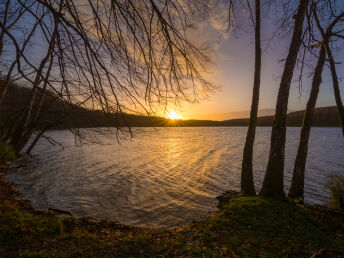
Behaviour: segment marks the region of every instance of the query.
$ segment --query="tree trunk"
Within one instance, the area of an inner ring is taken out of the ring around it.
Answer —
[[[301,132],[300,140],[297,155],[294,166],[294,169],[291,187],[288,194],[289,198],[296,199],[304,199],[304,182],[305,168],[307,156],[309,136],[316,102],[321,82],[321,76],[326,59],[326,53],[327,47],[330,51],[328,42],[332,33],[333,28],[340,19],[344,16],[344,12],[337,16],[327,29],[326,34],[323,29],[322,29],[316,13],[316,6],[315,3],[312,7],[317,26],[323,38],[322,46],[319,54],[318,61],[316,68],[315,68],[310,96],[308,101],[304,116],[303,125]],[[333,58],[331,52],[327,51],[330,52],[330,60],[332,60],[332,65],[335,76],[336,75]],[[337,107],[339,108],[341,102],[337,103]],[[338,86],[338,83],[334,86],[334,87]],[[335,78],[334,81],[338,82]]]
[[[255,25],[255,67],[253,88],[252,105],[251,103],[250,120],[244,149],[243,156],[242,166],[241,181],[241,192],[245,195],[256,195],[255,191],[253,177],[253,167],[252,163],[253,157],[253,149],[255,137],[256,129],[256,125],[258,109],[259,99],[260,84],[261,64],[261,52],[260,29],[260,0],[255,0],[255,14],[256,18]]]
[[[23,129],[25,129],[23,133],[22,139],[20,143],[17,148],[20,150],[26,145],[29,140],[31,135],[37,126],[39,122],[41,116],[41,112],[43,105],[44,100],[48,83],[48,78],[49,80],[51,70],[52,68],[54,56],[51,56],[49,66],[44,79],[44,84],[40,93],[39,99],[37,101],[36,107],[32,111],[32,118],[28,126]],[[37,140],[38,141],[40,135]]]
[[[288,194],[288,197],[294,199],[304,199],[304,180],[306,160],[307,159],[308,145],[309,138],[315,107],[319,91],[319,88],[322,81],[322,76],[321,76],[325,62],[326,57],[325,48],[326,47],[322,46],[319,55],[317,64],[314,72],[311,90],[304,115],[303,123],[299,143],[296,159],[295,161],[291,187]]]
[[[10,142],[10,145],[14,146],[14,147],[17,153],[21,150],[22,143],[26,129],[30,123],[31,119],[32,110],[36,97],[37,93],[37,89],[39,85],[40,81],[43,71],[45,65],[51,53],[50,48],[46,56],[41,62],[39,69],[38,69],[30,96],[30,100],[27,106],[27,108],[24,112],[19,125],[14,132]]]
[[[56,125],[60,123],[64,118],[65,120],[66,115],[61,117],[60,118],[44,127],[36,136],[26,151],[26,154],[30,154],[32,150],[35,146],[39,140],[48,129],[52,128]]]
[[[31,91],[30,100],[24,113],[22,119],[22,123],[18,127],[14,133],[10,143],[14,147],[16,152],[20,152],[26,143],[30,135],[28,135],[31,129],[29,127],[32,117],[33,108],[37,94],[37,89],[40,83],[43,76],[43,71],[46,64],[52,57],[54,46],[55,48],[55,42],[57,34],[58,26],[58,20],[56,16],[54,18],[55,25],[54,23],[54,30],[51,38],[49,44],[48,49],[46,55],[41,62],[34,81],[32,90]],[[48,72],[50,74],[50,68]]]
[[[2,54],[3,53],[4,43],[4,32],[3,30],[0,34],[0,58]]]
[[[38,141],[48,128],[47,126],[46,128],[42,129],[36,136],[33,141],[28,148],[26,152],[26,154],[30,154],[32,150],[37,143]]]
[[[10,82],[11,76],[17,62],[15,60],[11,65],[6,77],[4,81],[3,86],[0,90],[0,108],[2,104],[2,102],[3,102],[8,88],[10,84]],[[1,108],[0,110],[0,116],[1,114]]]
[[[12,63],[9,70],[8,70],[6,78],[3,86],[0,91],[0,106],[1,106],[5,96],[7,90],[9,86],[12,73],[14,69],[17,64],[20,64],[20,53],[22,53],[24,52],[26,47],[29,42],[29,40],[33,35],[39,23],[36,23],[30,33],[29,33],[27,38],[24,42],[21,49],[22,50],[16,49],[16,57],[14,61]],[[8,28],[7,28],[2,24],[0,22],[0,26],[2,30],[2,33],[5,33],[5,31],[9,34]],[[0,44],[3,43],[3,42],[0,42]],[[0,52],[0,57],[1,57],[1,53]],[[14,23],[11,24],[14,25]]]
[[[332,29],[337,22],[341,20],[344,16],[344,12],[337,16],[328,29],[326,33],[324,31],[320,23],[316,10],[316,4],[313,4],[313,8],[312,8],[316,24],[320,32],[323,39],[323,43],[329,60],[331,73],[332,76],[334,93],[338,111],[339,115],[339,118],[342,130],[343,135],[344,137],[344,109],[341,97],[339,86],[338,78],[335,65],[335,62],[332,54],[327,36],[331,34],[332,33]]]
[[[10,2],[10,0],[8,0],[5,7],[3,21],[1,21],[0,22],[2,22],[3,26],[5,26],[6,28],[7,20],[8,13]],[[0,57],[2,56],[4,45],[4,39],[5,31],[2,29],[0,33]]]
[[[331,51],[327,42],[325,45],[330,65],[331,74],[332,76],[334,93],[338,111],[339,115],[340,125],[341,123],[342,133],[344,137],[344,109],[341,97],[339,86],[338,77],[336,71],[335,62]]]
[[[303,24],[305,15],[305,11],[309,0],[300,0],[298,10],[295,19],[295,23],[291,42],[288,55],[286,61],[280,84],[277,101],[274,120],[272,128],[269,158],[267,169],[262,188],[260,193],[262,196],[280,199],[285,199],[285,195],[283,187],[284,171],[284,158],[285,152],[286,130],[286,121],[290,86],[298,53],[302,40]]]

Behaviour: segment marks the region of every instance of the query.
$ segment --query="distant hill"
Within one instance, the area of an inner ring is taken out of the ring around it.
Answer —
[[[247,111],[238,111],[222,113],[216,113],[196,114],[188,114],[184,115],[185,119],[187,120],[191,119],[198,120],[205,120],[220,121],[236,119],[247,118],[250,116],[250,110],[245,110]],[[269,116],[274,115],[274,109],[259,109],[258,112],[258,116]]]
[[[248,126],[249,120],[248,118],[227,120],[223,121],[201,120],[176,120],[172,121],[168,119],[160,117],[139,116],[135,115],[125,114],[121,117],[117,118],[117,126],[123,126],[128,125],[134,127],[169,127],[171,126],[188,127],[227,126]],[[316,108],[314,115],[313,122],[313,127],[339,127],[340,125],[338,117],[338,112],[335,106],[327,107]],[[80,112],[79,114],[73,113],[73,120],[79,127],[98,126],[108,126],[104,122],[104,115],[100,112],[96,113],[95,111],[91,112],[87,111],[88,112]],[[303,116],[304,111],[296,111],[288,114],[287,121],[287,126],[292,127],[298,127],[302,126]],[[270,127],[273,123],[274,116],[262,116],[257,119],[257,126],[263,126]],[[91,126],[90,121],[93,121]],[[125,119],[126,123],[123,123]]]
[[[313,126],[318,127],[338,127],[340,126],[337,109],[334,105],[329,107],[324,107],[316,108],[315,111],[313,121]],[[288,114],[287,119],[287,126],[298,127],[302,125],[304,111],[295,111],[297,112],[292,112]],[[248,117],[243,119],[235,119],[223,121],[221,122],[223,126],[247,126],[249,122]],[[257,119],[257,126],[272,126],[273,122],[274,116],[264,116]]]
[[[141,116],[129,114],[114,114],[106,115],[100,111],[90,111],[81,107],[77,107],[57,99],[52,92],[45,100],[41,120],[42,127],[62,117],[64,118],[60,123],[54,126],[54,128],[97,127],[117,126],[121,127],[125,126],[138,127],[155,127],[178,126],[247,126],[249,122],[249,118],[243,118],[220,121],[204,120],[180,120],[172,121],[163,117],[145,116]],[[13,84],[7,92],[4,103],[1,114],[6,117],[0,117],[1,121],[5,121],[14,116],[24,108],[30,95],[30,89]],[[316,108],[313,121],[313,126],[320,127],[339,127],[338,113],[336,106]],[[288,114],[287,122],[287,126],[301,126],[303,118],[304,111],[296,111]],[[260,116],[257,121],[257,126],[272,126],[273,120],[273,115],[268,116]],[[6,127],[6,122],[1,125]],[[2,86],[0,79],[0,87]]]
[[[181,120],[171,121],[171,120],[159,117],[136,116],[134,115],[126,115],[128,123],[132,126],[154,126],[158,127],[175,126],[194,127],[209,126],[248,126],[249,118],[235,119],[227,120],[223,121],[201,120]],[[314,115],[313,122],[313,127],[339,127],[340,125],[338,117],[338,112],[335,106],[327,107],[316,108]],[[304,111],[296,111],[288,114],[287,121],[287,126],[292,127],[298,127],[302,126],[303,117]],[[273,123],[274,116],[263,116],[257,118],[257,126],[265,126],[270,127]]]
[[[338,127],[340,126],[339,117],[338,111],[336,106],[333,106],[329,107],[325,107],[317,108],[314,115],[313,122],[313,126],[324,127]],[[290,126],[298,126],[302,124],[303,115],[304,111],[296,111],[298,112],[293,112],[289,114],[288,115],[287,125]]]

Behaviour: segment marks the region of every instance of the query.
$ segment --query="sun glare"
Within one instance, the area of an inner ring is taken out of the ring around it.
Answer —
[[[166,114],[166,118],[168,118],[172,120],[181,119],[183,119],[183,116],[179,113],[178,113],[175,111],[170,111],[170,112]]]

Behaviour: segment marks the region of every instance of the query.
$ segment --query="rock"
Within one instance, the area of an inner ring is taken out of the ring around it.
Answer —
[[[80,218],[79,219],[79,220],[86,224],[91,224],[93,225],[98,223],[99,221],[91,217],[82,217]]]
[[[57,215],[66,215],[73,216],[73,214],[71,212],[58,209],[53,208],[49,208],[48,211],[52,211]]]
[[[218,199],[218,203],[217,207],[221,210],[222,210],[224,205],[229,203],[231,198],[239,197],[243,195],[239,192],[230,190],[223,193],[216,197],[217,201]]]

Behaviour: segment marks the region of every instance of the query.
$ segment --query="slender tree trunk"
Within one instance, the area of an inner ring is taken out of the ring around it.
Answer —
[[[339,85],[338,78],[336,70],[335,63],[332,53],[329,47],[328,43],[326,43],[325,46],[326,46],[326,50],[330,65],[331,74],[332,76],[333,86],[335,98],[339,115],[340,125],[341,123],[342,133],[344,137],[344,109],[341,97]]]
[[[54,31],[50,40],[48,48],[46,55],[41,62],[35,78],[31,92],[30,100],[28,104],[27,110],[24,112],[22,122],[18,127],[14,133],[10,143],[15,148],[16,152],[20,152],[23,147],[27,141],[29,136],[27,134],[29,130],[28,125],[29,127],[32,117],[33,108],[37,93],[37,89],[41,81],[42,76],[44,68],[49,59],[52,58],[53,50],[55,45],[56,35],[57,37],[58,21],[56,16],[55,18]],[[50,69],[49,72],[50,74]]]
[[[44,83],[38,100],[35,108],[32,113],[32,118],[28,126],[23,129],[25,129],[23,133],[22,140],[20,141],[20,145],[18,142],[17,148],[20,150],[26,145],[29,140],[31,135],[37,126],[39,122],[41,116],[41,112],[43,105],[44,100],[49,77],[50,77],[50,73],[52,68],[54,56],[51,56],[49,66],[44,79]]]
[[[3,101],[6,94],[6,92],[10,84],[11,76],[13,71],[16,66],[20,64],[20,52],[22,53],[24,52],[26,47],[29,42],[29,40],[32,36],[33,35],[35,30],[39,23],[36,23],[33,28],[29,34],[27,38],[24,42],[20,51],[16,50],[16,57],[14,61],[12,63],[9,70],[8,70],[6,78],[3,86],[0,90],[0,106],[1,106]],[[6,30],[8,34],[8,28],[7,28],[2,24],[0,22],[0,26],[2,30],[2,33],[5,33]],[[0,54],[0,59],[1,57],[1,53]],[[1,35],[0,37],[1,39]],[[1,41],[0,43],[1,45]]]
[[[326,31],[326,34],[322,29],[316,13],[316,6],[317,5],[313,4],[312,8],[317,25],[320,32],[323,38],[322,46],[319,55],[317,65],[315,69],[313,78],[311,91],[310,95],[305,112],[298,150],[294,166],[294,169],[291,187],[288,194],[289,198],[296,199],[304,199],[304,180],[306,161],[307,157],[308,145],[310,130],[314,113],[316,101],[318,96],[320,84],[321,84],[321,76],[326,59],[326,50],[328,48],[330,50],[329,45],[329,41],[332,34],[332,29],[340,19],[344,16],[344,12],[337,16],[329,26]],[[334,63],[332,55],[330,51],[329,50],[331,58],[329,58],[332,62],[332,66],[334,67]],[[340,108],[340,103],[342,102],[337,103],[337,107]],[[337,90],[337,97],[340,96],[339,92]],[[335,83],[334,87],[339,85]],[[334,74],[336,74],[334,69]],[[336,81],[336,78],[333,80]]]
[[[308,145],[309,138],[313,117],[320,86],[322,81],[322,76],[321,76],[325,62],[326,56],[325,46],[321,46],[317,64],[314,73],[313,77],[311,90],[310,94],[305,111],[303,121],[297,154],[294,166],[292,181],[290,189],[288,195],[289,198],[296,199],[304,199],[304,180],[306,160],[307,159]]]
[[[26,154],[30,154],[32,150],[36,145],[39,140],[48,129],[52,128],[56,125],[58,125],[61,121],[65,119],[66,115],[65,115],[61,117],[60,118],[44,127],[36,136],[26,151]]]
[[[21,143],[23,139],[23,135],[29,124],[31,120],[32,109],[36,98],[37,90],[44,67],[47,61],[50,54],[50,49],[49,49],[46,57],[42,60],[39,68],[37,72],[33,87],[31,91],[30,100],[27,106],[27,108],[24,112],[22,117],[21,122],[15,131],[11,139],[10,144],[15,147],[16,152],[19,152],[21,148],[20,149]]]
[[[0,34],[0,58],[2,54],[3,53],[4,43],[4,31],[1,31]]]
[[[1,129],[0,134],[0,140],[3,139],[5,129],[4,131],[4,129],[6,121],[4,113],[4,110],[2,106],[2,103],[5,97],[10,81],[11,74],[15,66],[15,63],[17,62],[13,62],[10,68],[1,88],[0,89],[0,125]]]
[[[36,135],[36,136],[33,141],[30,145],[26,152],[26,154],[30,154],[32,150],[37,143],[38,141],[48,128],[47,127],[43,129]]]
[[[336,70],[335,63],[329,44],[329,41],[327,40],[327,36],[332,33],[332,29],[334,25],[344,17],[344,12],[337,16],[328,29],[326,33],[324,31],[320,23],[316,10],[316,4],[313,4],[312,8],[317,27],[321,34],[323,39],[323,43],[325,47],[327,55],[329,60],[331,73],[332,76],[334,93],[338,111],[339,115],[339,118],[342,130],[343,135],[344,137],[344,109],[341,97],[339,86],[338,78]]]
[[[4,81],[3,86],[0,90],[0,108],[3,102],[8,88],[10,83],[11,76],[17,62],[15,60],[11,65],[6,77],[6,79]],[[0,110],[0,116],[1,114],[1,108]]]
[[[10,3],[10,0],[7,0],[5,8],[4,13],[3,21],[2,22],[5,27],[6,27],[7,21],[8,12]],[[0,33],[0,58],[2,54],[3,53],[4,43],[4,39],[5,31],[2,29]]]
[[[250,120],[244,149],[243,156],[242,166],[241,181],[241,192],[246,195],[256,195],[255,190],[253,178],[253,149],[255,137],[256,129],[256,125],[258,109],[259,99],[260,84],[261,66],[261,51],[260,28],[260,0],[255,0],[255,14],[256,18],[255,25],[255,67],[253,88],[252,105],[251,103]]]
[[[303,25],[305,15],[305,11],[309,0],[300,0],[298,10],[295,19],[295,23],[291,42],[288,55],[286,61],[280,84],[277,101],[274,120],[272,128],[269,158],[267,169],[262,188],[260,193],[262,196],[280,199],[285,199],[285,195],[283,187],[284,171],[285,142],[286,140],[286,121],[290,86],[299,49],[302,41]]]

